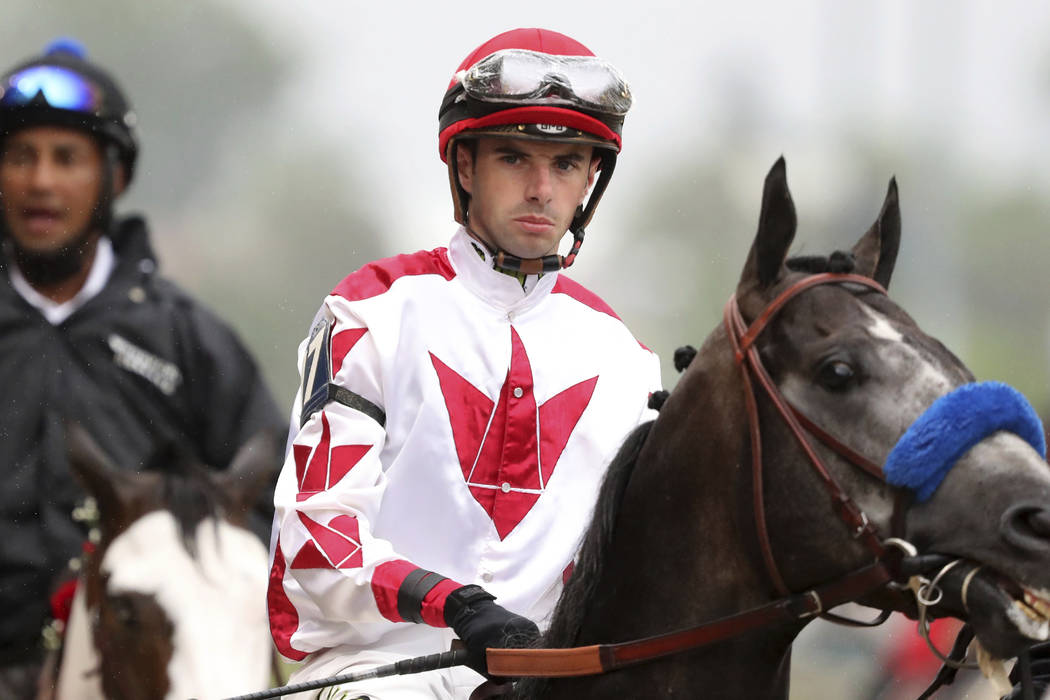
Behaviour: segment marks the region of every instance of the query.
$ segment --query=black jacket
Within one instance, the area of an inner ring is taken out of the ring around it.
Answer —
[[[261,428],[287,429],[253,360],[232,330],[171,282],[154,273],[157,267],[143,219],[135,217],[120,221],[111,237],[118,262],[104,290],[55,327],[11,287],[3,254],[0,259],[0,533],[0,665],[30,659],[37,653],[53,579],[81,549],[85,534],[70,514],[83,492],[70,473],[65,452],[64,417],[79,421],[118,465],[142,465],[163,442],[173,440],[193,448],[202,463],[224,469],[241,443]],[[272,490],[267,496],[272,514]]]

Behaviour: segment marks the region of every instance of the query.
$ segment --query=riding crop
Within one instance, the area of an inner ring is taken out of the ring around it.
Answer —
[[[399,675],[408,675],[457,666],[466,664],[469,653],[465,648],[406,659],[390,664],[379,666],[371,670],[354,672],[311,681],[302,682],[229,698],[225,700],[262,700],[281,697],[290,694],[353,682]]]

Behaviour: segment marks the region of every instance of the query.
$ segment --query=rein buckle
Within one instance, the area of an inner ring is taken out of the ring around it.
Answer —
[[[852,539],[859,539],[870,527],[870,522],[866,514],[863,510],[859,510],[860,522],[852,534]]]
[[[811,589],[805,592],[803,595],[808,597],[815,603],[815,610],[811,611],[804,611],[798,615],[798,619],[806,619],[820,615],[824,612],[822,600],[817,592]]]

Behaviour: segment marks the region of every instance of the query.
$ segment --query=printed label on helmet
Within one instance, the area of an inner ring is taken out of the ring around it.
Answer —
[[[556,135],[561,134],[567,131],[567,127],[559,125],[543,124],[534,124],[535,128],[539,131],[543,133]]]

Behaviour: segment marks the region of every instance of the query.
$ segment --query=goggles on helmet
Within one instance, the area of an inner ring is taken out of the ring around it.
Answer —
[[[622,116],[626,114],[632,103],[630,90],[623,76],[611,65],[594,56],[561,56],[520,49],[504,49],[491,54],[456,76],[462,85],[467,96],[484,102],[515,103],[538,105],[566,105],[603,114]]]
[[[37,65],[18,72],[10,76],[4,84],[0,85],[0,107],[6,108],[30,106],[41,96],[51,108],[61,109],[97,115],[101,111],[103,95],[96,85],[83,76],[72,70],[59,66]]]

